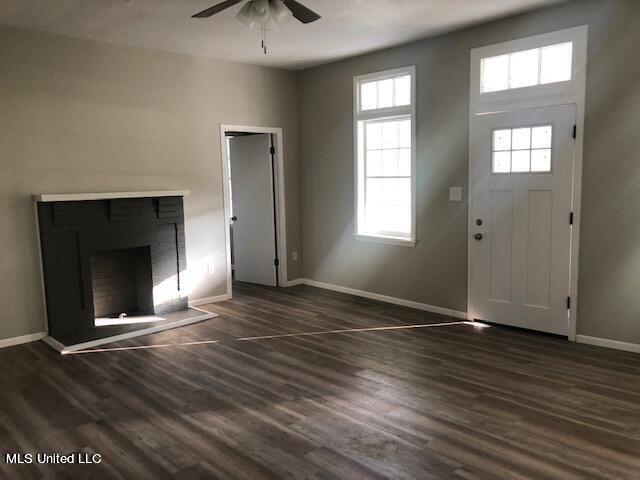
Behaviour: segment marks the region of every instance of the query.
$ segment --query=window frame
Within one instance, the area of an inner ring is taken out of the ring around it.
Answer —
[[[353,126],[354,144],[354,208],[355,226],[353,235],[358,240],[395,245],[413,247],[416,243],[416,99],[416,67],[414,65],[356,76],[353,79],[353,102],[354,122]],[[395,118],[409,118],[411,122],[411,192],[410,196],[411,204],[411,231],[408,237],[394,235],[394,232],[366,232],[363,228],[366,204],[364,200],[364,146],[363,142],[364,136],[362,131],[367,122],[378,120],[382,121]],[[405,75],[410,75],[410,105],[362,110],[360,101],[361,93],[360,85],[372,81],[379,81]]]
[[[586,55],[588,30],[586,26],[581,26],[562,30],[472,49],[470,57],[470,109],[472,114],[487,113],[505,110],[510,110],[516,107],[522,109],[566,103],[574,103],[583,93],[586,75]],[[482,60],[491,57],[510,54],[523,51],[557,45],[564,43],[572,43],[572,53],[571,76],[570,80],[521,87],[489,92],[482,92]]]

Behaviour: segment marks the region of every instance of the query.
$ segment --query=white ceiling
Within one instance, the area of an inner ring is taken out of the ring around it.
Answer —
[[[242,4],[237,5],[208,19],[192,19],[190,16],[223,0],[0,0],[0,24],[40,30],[134,46],[144,47],[234,61],[297,69],[403,43],[427,36],[548,4],[557,3],[562,0],[300,0],[304,4],[324,17],[315,23],[303,25],[295,20],[268,33],[269,53],[265,56],[259,48],[260,34],[258,30],[250,30],[234,18]]]

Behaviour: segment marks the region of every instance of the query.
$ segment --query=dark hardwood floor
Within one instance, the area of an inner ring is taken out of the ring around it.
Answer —
[[[450,323],[458,320],[302,286],[280,289],[235,284],[234,300],[206,307],[221,314],[219,318],[183,328],[106,346],[99,351],[60,356],[41,342],[0,350],[0,452],[101,453],[103,460],[99,465],[9,465],[0,457],[0,478],[150,479],[275,478],[327,479],[376,478],[454,479],[640,479],[640,355],[569,343],[561,339],[497,327],[479,328],[461,323],[430,327],[381,329],[377,327]],[[301,333],[335,331],[321,335]]]

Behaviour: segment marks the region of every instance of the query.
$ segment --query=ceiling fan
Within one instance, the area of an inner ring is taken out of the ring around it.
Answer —
[[[262,48],[265,54],[267,53],[266,40],[266,31],[271,29],[277,25],[284,24],[293,17],[305,24],[313,22],[322,17],[316,13],[295,0],[248,0],[237,15],[237,19],[241,21],[250,28],[259,25],[262,31]],[[200,12],[192,16],[192,18],[207,18],[212,16],[245,0],[227,0]]]
[[[284,18],[283,16],[294,17],[303,23],[312,23],[322,17],[295,0],[249,0],[242,9],[238,16],[245,14],[251,15],[257,18],[262,16],[265,12],[273,16],[277,22],[279,17]],[[202,11],[192,16],[192,18],[207,18],[228,8],[242,2],[244,0],[227,0]]]

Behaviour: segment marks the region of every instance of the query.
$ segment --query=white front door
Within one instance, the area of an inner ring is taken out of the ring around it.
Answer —
[[[574,104],[501,113],[478,115],[472,118],[469,221],[470,247],[470,275],[469,312],[470,318],[563,335],[568,335],[568,299],[570,284],[571,215],[574,159],[574,129],[576,110]]]
[[[231,199],[233,219],[232,234],[234,277],[238,281],[273,286],[277,286],[276,245],[272,160],[271,150],[271,136],[267,134],[257,134],[229,138],[229,147],[231,179]]]

